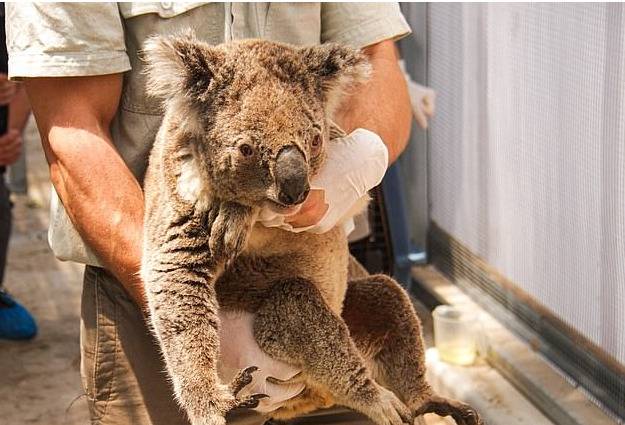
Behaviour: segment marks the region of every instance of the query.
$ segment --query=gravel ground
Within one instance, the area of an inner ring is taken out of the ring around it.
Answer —
[[[39,327],[39,335],[31,342],[13,342],[0,340],[0,424],[12,425],[41,424],[52,425],[75,425],[88,423],[88,414],[79,375],[79,317],[82,268],[77,264],[60,262],[55,259],[48,246],[46,235],[48,223],[49,189],[47,168],[35,126],[30,122],[25,137],[29,185],[29,196],[15,196],[14,222],[5,283],[6,288],[35,314]]]

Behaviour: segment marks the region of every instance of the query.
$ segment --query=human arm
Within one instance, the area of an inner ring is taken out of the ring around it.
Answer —
[[[377,134],[388,150],[388,163],[393,162],[406,147],[410,131],[411,109],[405,78],[398,64],[398,58],[393,40],[386,40],[362,49],[372,66],[372,76],[366,84],[360,85],[344,103],[339,110],[336,117],[337,124],[349,133],[358,128],[363,128]],[[318,224],[327,213],[329,206],[326,201],[324,191],[320,189],[311,190],[309,197],[304,203],[298,213],[285,218],[285,222],[296,228],[302,228]],[[371,139],[361,139],[366,143],[375,141]]]
[[[122,284],[133,300],[141,307],[145,306],[143,285],[139,275],[141,255],[143,214],[143,194],[139,184],[124,162],[112,143],[109,127],[119,103],[122,81],[121,73],[100,76],[44,78],[27,78],[24,82],[41,136],[45,154],[50,167],[51,180],[73,224],[83,239],[93,250],[101,262]]]
[[[25,126],[30,111],[27,98],[24,89],[22,85],[14,82],[8,81],[6,74],[0,74],[0,104],[8,104],[9,114],[8,128],[6,133],[0,136],[0,166],[12,165],[19,158],[22,147],[22,139],[21,134]]]
[[[405,148],[410,134],[411,108],[405,78],[399,66],[396,48],[393,40],[386,40],[364,48],[363,53],[367,56],[372,68],[372,72],[370,80],[356,89],[353,93],[342,105],[337,114],[336,121],[348,134],[357,128],[363,128],[378,134],[388,149],[389,155],[389,164],[395,161]]]

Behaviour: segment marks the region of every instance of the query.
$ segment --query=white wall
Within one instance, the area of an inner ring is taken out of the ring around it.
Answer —
[[[625,7],[621,4],[438,4],[429,5],[429,83],[438,90],[438,113],[430,132],[430,179],[431,219],[518,285],[625,365],[625,164]]]

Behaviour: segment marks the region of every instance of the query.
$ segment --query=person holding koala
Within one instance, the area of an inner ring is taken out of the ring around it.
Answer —
[[[411,108],[405,80],[399,66],[394,41],[411,32],[396,4],[320,3],[151,3],[89,4],[51,3],[38,5],[18,3],[8,5],[9,77],[23,79],[35,113],[57,198],[54,198],[49,240],[57,257],[86,264],[82,305],[81,347],[82,353],[81,372],[94,424],[187,424],[172,395],[157,344],[145,323],[145,291],[139,275],[144,211],[142,185],[147,158],[163,115],[156,100],[146,97],[144,64],[140,54],[149,35],[172,34],[191,28],[199,39],[214,44],[249,38],[260,38],[303,46],[329,42],[343,43],[363,50],[374,72],[369,83],[353,93],[338,114],[337,124],[348,133],[345,145],[350,151],[329,152],[328,165],[311,184],[311,192],[302,206],[279,215],[268,211],[261,215],[262,224],[291,230],[322,233],[333,227],[358,199],[382,178],[388,164],[396,159],[407,143],[410,128]],[[263,354],[251,336],[249,316],[221,317],[221,367],[240,370],[252,362],[264,372],[252,391],[270,395],[258,408],[270,412],[301,391],[299,385],[280,386],[265,378],[286,380],[299,372]],[[258,423],[258,418],[231,416],[230,423]],[[376,167],[365,170],[358,166],[374,156]]]

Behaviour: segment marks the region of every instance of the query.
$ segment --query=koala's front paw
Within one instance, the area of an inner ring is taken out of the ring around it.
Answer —
[[[458,401],[437,396],[433,396],[426,400],[417,410],[416,408],[415,416],[419,416],[428,413],[433,413],[442,416],[451,416],[458,425],[483,425],[483,422],[479,414],[470,406],[464,403]]]
[[[252,366],[240,371],[230,384],[230,388],[235,398],[235,403],[232,408],[256,408],[258,405],[261,399],[269,397],[265,394],[254,394],[244,397],[239,397],[240,391],[253,381],[252,373],[258,370],[258,367]]]
[[[239,393],[253,380],[252,374],[257,370],[257,367],[248,367],[238,373],[229,385],[220,385],[211,395],[210,408],[201,412],[188,410],[190,420],[193,425],[226,425],[225,416],[230,410],[238,408],[254,408],[258,406],[260,400],[268,396],[264,394],[253,394],[240,397]],[[206,400],[204,400],[203,407],[206,407]]]
[[[209,247],[212,257],[219,262],[229,262],[239,255],[244,248],[251,230],[253,222],[253,213],[251,208],[232,202],[221,202],[213,205],[208,215],[208,225],[210,229]]]

